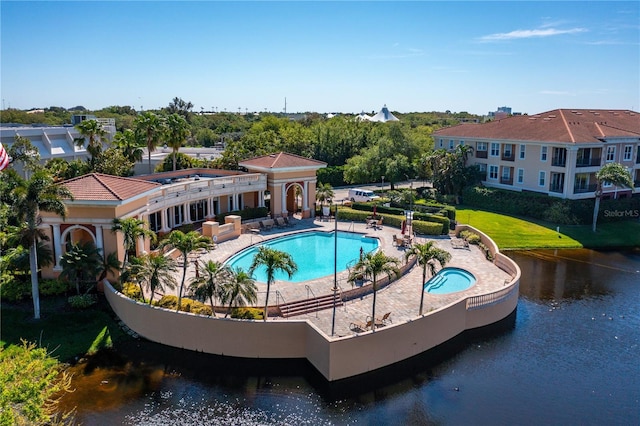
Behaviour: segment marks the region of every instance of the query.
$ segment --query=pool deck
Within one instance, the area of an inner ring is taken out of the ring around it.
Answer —
[[[472,245],[468,248],[454,248],[448,236],[424,238],[418,237],[416,242],[421,243],[431,240],[440,248],[447,250],[452,256],[451,260],[446,266],[459,267],[471,272],[478,281],[469,289],[456,293],[437,295],[425,293],[423,314],[452,303],[460,298],[496,291],[505,286],[505,281],[511,279],[510,275],[485,259],[484,253],[476,246]],[[382,317],[385,313],[390,312],[393,323],[401,323],[418,317],[422,281],[422,267],[414,266],[407,274],[377,292],[376,317]],[[242,234],[237,238],[217,244],[215,249],[199,257],[200,261],[216,260],[223,261],[244,248],[275,238],[293,233],[312,230],[334,231],[335,223],[315,219],[296,220],[296,227],[280,229],[276,228],[268,232]],[[334,276],[329,276],[300,283],[277,281],[272,285],[269,300],[270,305],[276,304],[275,290],[280,293],[286,303],[314,296],[308,294],[307,285],[316,297],[331,294],[334,282]],[[353,321],[364,322],[372,313],[372,294],[351,300],[336,309],[334,336],[338,337],[356,334],[348,327]],[[404,265],[405,249],[393,246],[393,236],[401,234],[397,228],[385,226],[377,229],[367,228],[365,223],[339,222],[338,229],[342,231],[350,231],[378,238],[382,249],[387,255],[396,257]],[[332,309],[326,309],[321,311],[290,317],[291,320],[308,319],[326,335],[331,336],[332,322]],[[344,290],[349,290],[353,287],[347,280],[347,270],[338,274],[338,285]],[[257,306],[263,305],[266,292],[266,283],[256,282],[259,291]],[[185,293],[189,281],[195,274],[194,267],[190,265],[188,269]],[[269,318],[275,321],[286,321],[287,319],[276,317]],[[182,276],[182,270],[176,276],[179,282]],[[329,255],[326,261],[333,262],[333,256]],[[429,271],[426,279],[430,278]]]

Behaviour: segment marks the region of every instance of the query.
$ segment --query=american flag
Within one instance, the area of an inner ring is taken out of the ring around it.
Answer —
[[[1,143],[0,144],[0,171],[1,171],[8,167],[10,162],[10,158],[6,151]]]

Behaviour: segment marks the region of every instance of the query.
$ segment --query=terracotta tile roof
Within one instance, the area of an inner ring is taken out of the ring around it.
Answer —
[[[445,137],[493,139],[552,142],[579,143],[590,143],[599,142],[603,139],[622,137],[629,137],[636,138],[640,137],[640,113],[627,110],[585,110],[558,109],[534,115],[514,116],[481,124],[463,124],[437,130],[433,134],[434,138]]]
[[[128,199],[162,185],[154,182],[149,182],[133,178],[120,177],[97,173],[92,173],[61,182],[61,184],[66,186],[73,194],[74,200],[107,201],[120,201]]]
[[[305,168],[312,167],[319,168],[326,167],[327,163],[284,152],[262,156],[240,162],[238,165],[249,168],[267,169],[290,168]]]

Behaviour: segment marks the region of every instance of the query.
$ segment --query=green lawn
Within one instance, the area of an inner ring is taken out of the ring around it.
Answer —
[[[506,215],[463,207],[458,207],[456,215],[456,219],[459,223],[468,224],[480,230],[490,236],[498,245],[502,249],[566,248],[579,248],[583,247],[596,248],[616,248],[640,246],[640,221],[629,221],[599,224],[595,235],[591,230],[591,226],[560,226],[560,234],[556,230],[556,225],[539,221],[533,222]]]
[[[93,352],[102,347],[109,347],[114,340],[127,337],[111,316],[105,302],[85,310],[71,310],[63,298],[42,298],[41,303],[41,320],[33,320],[33,307],[31,303],[10,304],[2,303],[1,310],[1,322],[0,345],[20,344],[21,338],[35,343],[39,346],[47,348],[50,353],[61,361],[69,361],[74,357]]]

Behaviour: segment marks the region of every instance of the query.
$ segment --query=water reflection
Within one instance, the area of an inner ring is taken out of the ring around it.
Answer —
[[[78,419],[85,424],[168,424],[258,425],[271,424],[321,425],[326,424],[416,425],[431,424],[521,424],[525,418],[529,424],[640,424],[640,379],[637,355],[640,351],[640,271],[640,251],[622,253],[582,250],[560,251],[545,250],[532,252],[508,252],[522,268],[521,296],[516,314],[494,328],[465,333],[433,351],[362,377],[329,384],[305,361],[252,361],[206,355],[139,341],[119,346],[114,356],[92,360],[93,364],[79,365],[74,381],[77,391],[65,398],[65,405],[78,407]]]

